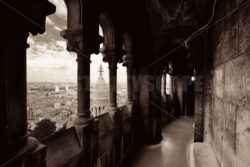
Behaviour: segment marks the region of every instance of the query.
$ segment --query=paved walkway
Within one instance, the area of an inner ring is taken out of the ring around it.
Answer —
[[[193,128],[192,126],[193,122],[193,118],[189,117],[182,117],[163,128],[162,134],[163,138],[162,142],[160,144],[151,146],[145,146],[142,150],[134,159],[131,166],[128,167],[188,167],[190,163],[189,162],[189,147],[192,142],[193,138]]]

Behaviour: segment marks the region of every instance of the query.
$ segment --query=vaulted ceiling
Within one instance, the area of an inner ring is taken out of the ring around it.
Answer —
[[[94,0],[90,4],[86,3],[83,10],[86,15],[86,23],[82,23],[85,27],[87,39],[94,50],[98,51],[99,44],[98,33],[98,21],[96,16],[104,12],[110,19],[114,28],[115,38],[115,42],[118,47],[122,48],[122,37],[124,33],[128,32],[131,34],[133,42],[135,55],[138,55],[137,61],[143,62],[146,64],[150,63],[158,59],[178,46],[182,45],[187,38],[194,32],[207,23],[211,16],[212,8],[214,1],[208,0],[132,0],[101,0],[103,1]],[[185,51],[173,52],[173,53],[161,62],[162,65],[167,64],[170,58],[179,56],[181,52],[182,60],[186,61],[190,61],[190,56],[187,56],[187,50],[183,47],[179,48]],[[197,47],[202,47],[197,41]],[[95,28],[91,27],[95,25]],[[180,57],[178,59],[180,62]]]

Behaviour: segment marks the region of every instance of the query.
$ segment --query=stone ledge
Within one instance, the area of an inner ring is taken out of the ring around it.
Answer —
[[[215,154],[214,153],[213,149],[211,145],[206,143],[200,143],[196,142],[198,143],[192,143],[190,148],[191,158],[191,167],[220,167],[219,163],[218,162]]]

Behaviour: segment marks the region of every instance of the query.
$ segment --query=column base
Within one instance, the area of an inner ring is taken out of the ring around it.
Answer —
[[[133,110],[134,102],[130,101],[128,103],[127,101],[127,106],[129,111],[132,112]]]
[[[77,126],[82,126],[90,124],[94,119],[94,118],[91,114],[90,116],[86,118],[87,117],[80,117],[76,115],[72,116],[74,117],[73,122],[74,125]]]
[[[111,105],[107,107],[107,111],[110,112],[116,112],[118,108],[116,105]]]
[[[83,153],[82,158],[83,156],[82,164],[85,164],[83,165],[89,167],[94,166],[94,161],[95,163],[97,159],[99,154],[98,147],[99,149],[99,122],[97,119],[93,119],[93,121],[86,125],[80,126],[75,126],[75,127],[80,145],[82,150],[83,150]]]
[[[109,106],[106,111],[108,112],[112,121],[114,121],[114,115],[118,109],[118,107],[116,106]]]

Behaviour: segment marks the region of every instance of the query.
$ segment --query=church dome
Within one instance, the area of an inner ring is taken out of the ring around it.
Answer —
[[[98,79],[94,85],[93,84],[93,88],[92,93],[93,93],[92,98],[93,102],[95,101],[104,100],[108,100],[108,97],[109,87],[107,83],[105,81],[102,74],[103,73],[103,69],[102,65],[100,65],[99,70],[99,75]]]

